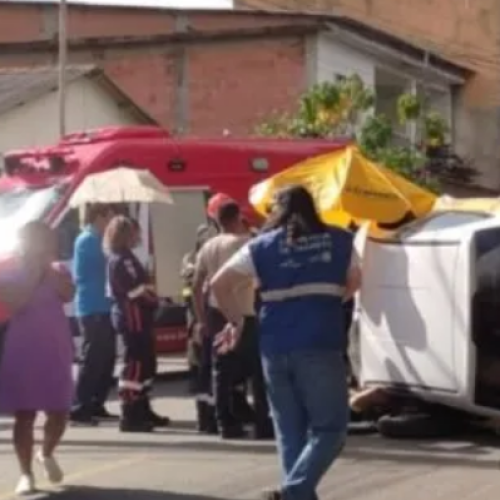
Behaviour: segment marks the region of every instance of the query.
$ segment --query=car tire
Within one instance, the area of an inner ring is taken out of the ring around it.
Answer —
[[[378,432],[384,437],[392,439],[419,439],[446,438],[456,436],[465,428],[459,419],[446,418],[441,415],[435,415],[428,413],[416,413],[414,414],[405,414],[394,416],[390,415],[386,415],[380,418],[377,423]]]
[[[360,421],[356,422],[350,422],[348,426],[348,435],[370,435],[378,433],[377,423],[368,421]]]

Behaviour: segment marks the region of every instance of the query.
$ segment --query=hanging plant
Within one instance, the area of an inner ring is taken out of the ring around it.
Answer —
[[[409,93],[405,93],[400,96],[397,101],[397,110],[399,122],[403,125],[409,121],[418,119],[421,113],[422,105],[418,96]]]
[[[401,137],[396,134],[393,128],[394,124],[385,116],[375,112],[375,94],[373,89],[365,84],[358,75],[353,75],[338,81],[325,82],[314,86],[301,97],[295,112],[290,115],[271,115],[268,122],[261,125],[258,129],[257,134],[278,137],[331,138],[354,135],[363,154],[372,160],[389,168],[422,186],[438,190],[440,180],[459,177],[465,185],[471,178],[472,167],[457,166],[457,160],[449,167],[450,161],[432,159],[432,155],[446,143],[448,128],[446,120],[437,112],[427,112],[427,104],[411,93],[402,94],[397,100],[398,120],[403,124],[416,120],[421,126],[423,134],[421,148],[417,148],[412,144],[401,144]]]
[[[430,111],[424,118],[424,129],[427,147],[436,148],[440,147],[445,144],[446,136],[449,131],[448,125],[445,119],[438,113],[434,111]]]

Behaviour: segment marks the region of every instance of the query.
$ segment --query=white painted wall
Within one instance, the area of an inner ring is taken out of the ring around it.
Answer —
[[[346,77],[355,74],[359,75],[366,85],[373,87],[375,84],[375,63],[374,59],[361,53],[361,52],[344,45],[326,33],[317,37],[316,56],[316,81],[318,82],[335,80],[337,76],[342,76]]]
[[[0,154],[15,149],[37,146],[45,146],[53,144],[59,139],[58,114],[58,93],[54,91],[26,103],[0,116]],[[112,96],[93,81],[84,77],[69,84],[67,91],[67,133],[114,125],[130,125],[138,122],[129,112],[120,108]]]

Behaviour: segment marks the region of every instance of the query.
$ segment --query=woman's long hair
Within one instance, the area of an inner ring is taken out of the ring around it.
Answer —
[[[287,239],[291,242],[302,236],[325,232],[327,227],[317,212],[313,198],[309,191],[304,187],[300,185],[295,185],[283,189],[277,193],[273,209],[263,229],[264,233],[279,228],[285,228],[287,231]]]
[[[107,226],[103,238],[103,249],[105,254],[109,255],[113,253],[120,253],[130,249],[133,243],[134,233],[135,230],[134,223],[130,218],[122,215],[114,216]]]

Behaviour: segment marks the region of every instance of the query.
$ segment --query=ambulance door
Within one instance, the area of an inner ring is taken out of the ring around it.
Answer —
[[[196,241],[196,233],[199,226],[207,222],[206,213],[206,198],[208,187],[176,187],[170,189],[174,201],[173,205],[159,204],[151,205],[150,213],[152,237],[152,245],[154,253],[153,265],[157,289],[160,296],[170,298],[175,301],[180,301],[182,296],[183,282],[181,275],[181,268],[183,257],[194,249]]]

